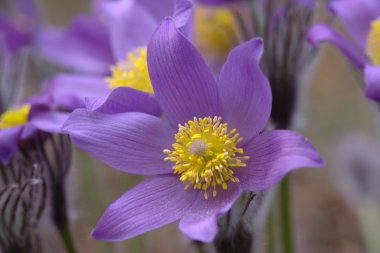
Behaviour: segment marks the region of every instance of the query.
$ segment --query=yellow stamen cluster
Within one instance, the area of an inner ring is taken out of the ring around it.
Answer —
[[[375,19],[371,24],[371,29],[368,36],[367,41],[367,46],[366,50],[367,56],[371,59],[372,63],[376,65],[380,65],[380,18]]]
[[[234,128],[229,132],[227,123],[222,123],[221,117],[206,117],[204,118],[195,118],[189,121],[184,125],[179,125],[179,129],[175,137],[176,142],[172,145],[174,150],[165,149],[164,153],[168,156],[164,159],[175,163],[173,170],[174,174],[180,174],[180,180],[186,184],[185,189],[187,189],[192,185],[194,189],[198,189],[204,191],[204,198],[207,199],[209,194],[209,190],[212,189],[212,196],[217,196],[217,187],[227,191],[229,181],[235,183],[239,182],[238,178],[234,176],[234,169],[238,167],[246,167],[244,161],[250,158],[247,156],[243,156],[244,150],[236,146],[242,139]]]
[[[107,78],[106,81],[111,89],[119,87],[128,87],[142,91],[146,92],[153,93],[153,89],[151,83],[147,65],[147,48],[139,48],[129,53],[126,60],[120,62],[115,66],[111,67],[112,76]]]
[[[24,105],[16,109],[11,109],[2,114],[0,118],[0,129],[4,129],[24,124],[28,122],[28,119],[31,105],[30,107],[29,103]]]

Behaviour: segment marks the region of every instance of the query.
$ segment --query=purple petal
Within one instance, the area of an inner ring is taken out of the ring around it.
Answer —
[[[194,191],[185,191],[183,183],[176,176],[168,175],[163,176],[157,176],[144,181],[133,188],[112,204],[108,208],[103,215],[93,232],[92,237],[99,240],[114,241],[125,240],[163,226],[179,219],[194,201],[195,197]]]
[[[171,173],[172,169],[172,163],[164,160],[165,156],[163,150],[171,147],[174,142],[174,134],[170,128],[160,119],[150,115],[136,112],[132,112],[116,114],[104,114],[96,112],[89,112],[84,109],[79,109],[73,112],[64,126],[63,131],[70,135],[75,145],[114,168],[130,173],[141,174],[146,175]]]
[[[175,8],[173,17],[177,27],[184,35],[186,37],[190,40],[192,39],[194,26],[194,10],[193,1],[189,0],[176,0],[175,3]]]
[[[67,31],[63,31],[53,28],[44,29],[37,35],[36,42],[41,54],[49,60],[51,61],[69,68],[90,73],[105,74],[109,72],[110,67],[114,62],[108,39],[108,31],[102,22],[92,17],[80,16],[75,19]]]
[[[174,7],[174,0],[162,0],[158,1],[146,0],[138,0],[138,1],[144,8],[148,10],[150,14],[154,16],[157,21],[159,21],[163,19],[163,18],[172,14]]]
[[[153,36],[148,46],[148,67],[156,98],[160,104],[171,125],[176,128],[178,123],[182,124],[195,117],[218,116],[218,95],[217,86],[214,77],[199,53],[194,47],[176,28],[173,20],[167,17],[161,24]]]
[[[380,66],[371,65],[367,65],[365,68],[364,72],[365,86],[365,93],[366,97],[367,97],[374,100],[378,102],[380,101]]]
[[[92,99],[88,99],[86,102],[86,106],[88,110],[92,111],[96,111],[104,113],[110,113],[135,112],[141,112],[149,114],[158,116],[161,112],[159,105],[152,94],[140,91],[126,87],[120,87],[115,89],[108,95],[103,97]]]
[[[367,57],[361,49],[345,38],[340,34],[330,27],[322,24],[315,25],[309,30],[308,37],[309,42],[315,45],[324,41],[328,41],[336,45],[347,58],[354,64],[361,69],[363,68],[368,61]]]
[[[30,21],[35,23],[36,26],[40,21],[41,17],[41,16],[39,12],[39,8],[38,1],[36,0],[18,0],[17,3],[19,11],[25,15]]]
[[[292,131],[286,130],[275,130],[273,131],[269,131],[259,135],[250,142],[244,149],[244,153],[250,157],[246,168],[240,168],[235,171],[243,189],[250,191],[259,191],[268,189],[276,184],[288,173],[293,170],[304,167],[322,167],[324,164],[322,159],[314,147],[302,136]]]
[[[69,113],[55,112],[46,112],[35,115],[30,121],[30,123],[36,127],[36,128],[46,132],[53,133],[61,133],[61,130],[64,124],[67,120],[69,116]]]
[[[154,30],[157,26],[157,22],[150,13],[145,10],[137,1],[131,0],[130,1],[123,0],[119,1],[108,1],[104,3],[104,10],[106,15],[107,21],[106,20],[110,33],[110,38],[114,57],[119,60],[124,60],[126,57],[128,52],[138,47],[145,47],[148,43],[150,37]]]
[[[11,20],[6,17],[2,15],[0,15],[0,34],[1,40],[4,40],[4,44],[5,48],[10,54],[14,54],[18,52],[21,48],[25,46],[31,42],[31,34],[29,30],[28,32],[28,27],[25,27],[26,31],[21,30],[17,28],[15,24],[11,23]]]
[[[268,80],[260,68],[260,60],[263,53],[263,43],[261,39],[253,39],[243,44],[242,44],[231,51],[226,62],[221,70],[220,79],[220,97],[223,108],[224,121],[228,122],[230,128],[236,128],[241,136],[247,141],[252,137],[258,134],[266,125],[270,115],[272,103],[272,96],[270,86]]]
[[[13,127],[0,130],[0,162],[3,164],[7,164],[18,149],[18,143],[21,137],[22,129],[23,131],[23,126],[15,126],[17,127]]]
[[[85,106],[85,97],[98,97],[103,96],[109,93],[108,84],[104,81],[104,77],[93,76],[77,75],[64,74],[60,74],[55,76],[48,80],[45,84],[46,88],[45,92],[51,95],[53,99],[54,104],[58,106],[62,107],[68,110],[73,110],[77,108],[81,108]]]
[[[231,208],[233,204],[241,194],[241,190],[238,184],[229,184],[227,190],[219,190],[216,197],[210,197],[206,200],[202,193],[198,192],[198,196],[196,200],[192,206],[188,209],[186,213],[181,219],[179,226],[180,230],[187,236],[193,240],[198,240],[204,242],[211,242],[214,238],[217,232],[217,224],[216,224],[218,216],[226,212]],[[192,191],[191,189],[186,191]]]
[[[339,1],[334,1],[329,4],[329,9],[340,18],[353,39],[358,43],[362,50],[365,48],[367,38],[370,28],[370,23],[375,19],[380,16],[380,3],[376,0],[343,0]]]

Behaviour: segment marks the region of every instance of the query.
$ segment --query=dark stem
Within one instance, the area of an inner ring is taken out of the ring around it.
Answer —
[[[297,92],[297,86],[295,82],[294,78],[285,78],[281,80],[275,79],[269,79],[272,87],[273,103],[272,108],[271,117],[277,129],[288,129],[291,124],[296,104]]]

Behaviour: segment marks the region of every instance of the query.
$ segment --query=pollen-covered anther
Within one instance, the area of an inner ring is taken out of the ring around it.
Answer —
[[[371,22],[371,27],[367,40],[367,45],[366,50],[367,56],[371,59],[372,63],[376,65],[380,65],[380,17]]]
[[[243,155],[243,149],[238,147],[238,143],[242,141],[235,129],[229,131],[227,123],[222,123],[221,117],[206,117],[204,118],[195,118],[183,125],[179,125],[178,132],[175,136],[176,142],[172,145],[174,150],[165,149],[164,152],[167,155],[165,159],[174,163],[173,172],[180,175],[180,180],[185,183],[185,189],[191,188],[203,191],[206,200],[211,189],[213,198],[217,195],[217,191],[221,189],[228,190],[228,183],[239,183],[238,178],[234,176],[234,170],[239,167],[246,167],[245,162],[249,157]]]
[[[112,89],[119,87],[129,87],[138,90],[146,92],[153,93],[153,90],[148,70],[147,63],[147,48],[139,48],[127,54],[127,59],[121,61],[116,65],[111,67],[111,76],[105,79],[108,84],[109,84],[109,88]]]
[[[0,129],[4,129],[20,125],[22,125],[28,122],[28,119],[31,107],[29,104],[27,104],[15,109],[11,109],[3,113],[0,117]]]

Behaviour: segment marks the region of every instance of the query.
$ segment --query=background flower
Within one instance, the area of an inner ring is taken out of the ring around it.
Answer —
[[[375,23],[380,14],[380,3],[375,0],[342,0],[332,2],[328,6],[332,13],[341,20],[350,36],[350,38],[347,38],[330,26],[322,24],[318,24],[312,27],[309,32],[309,39],[312,44],[316,45],[322,42],[327,41],[334,44],[353,64],[357,68],[363,72],[365,84],[365,93],[367,97],[378,101],[380,97],[379,87],[380,83],[380,69],[368,53],[371,48],[375,46],[380,37],[376,37],[375,32],[380,29],[370,25]],[[372,32],[373,34],[374,45],[370,45],[370,38]],[[376,51],[374,57],[380,52]]]
[[[144,51],[149,39],[159,20],[164,15],[172,14],[174,6],[174,14],[177,25],[184,33],[189,33],[192,8],[191,2],[187,0],[178,0],[175,5],[169,0],[162,2],[158,8],[152,8],[152,5],[144,2],[123,0],[115,1],[106,0],[94,2],[94,13],[90,16],[80,16],[75,19],[68,29],[64,31],[54,28],[43,30],[39,36],[39,47],[42,55],[58,63],[83,73],[80,74],[58,74],[46,81],[43,96],[49,95],[55,104],[69,111],[79,107],[85,107],[85,98],[89,98],[87,107],[92,110],[99,109],[105,113],[107,106],[115,108],[114,97],[123,98],[118,100],[118,107],[125,111],[136,110],[155,115],[160,114],[160,109],[150,93],[146,92],[151,86],[149,78],[137,78],[139,76],[147,74],[146,59],[140,53]],[[134,78],[126,78],[129,74]],[[106,100],[106,105],[102,106]],[[64,46],[65,50],[61,50]]]

